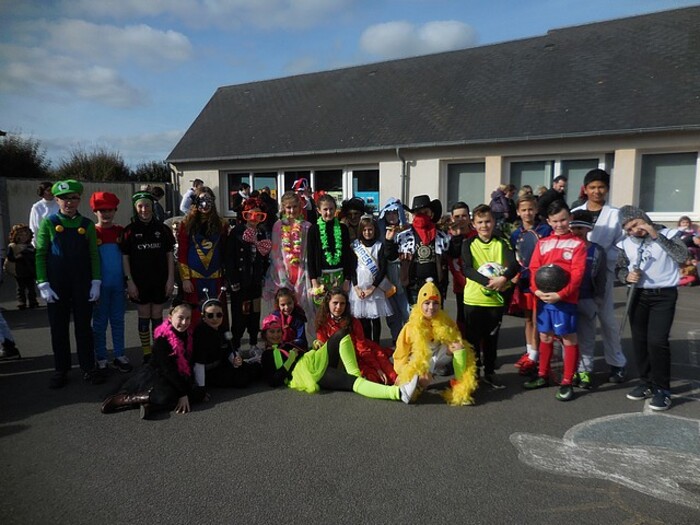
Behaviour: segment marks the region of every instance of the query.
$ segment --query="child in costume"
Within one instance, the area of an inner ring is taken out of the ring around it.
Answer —
[[[2,349],[0,349],[0,359],[6,359],[15,358],[20,359],[21,357],[19,350],[16,346],[14,338],[8,325],[1,312],[0,313],[0,339],[2,339]],[[3,274],[2,268],[0,266],[0,282],[2,282]]]
[[[194,329],[193,338],[193,368],[195,384],[203,390],[209,386],[229,388],[229,387],[244,388],[260,376],[260,364],[245,363],[232,342],[232,333],[225,330],[224,321],[224,304],[217,299],[209,299],[202,304],[202,322]]]
[[[97,218],[96,231],[102,274],[100,298],[93,313],[93,333],[98,370],[107,371],[107,361],[106,335],[108,322],[111,327],[114,359],[112,363],[113,367],[121,372],[130,372],[133,368],[125,354],[124,325],[126,304],[125,297],[125,286],[122,255],[119,245],[122,239],[123,227],[114,224],[114,218],[120,201],[115,194],[107,192],[94,192],[90,199],[90,206]]]
[[[330,194],[324,194],[319,199],[317,206],[319,217],[316,223],[311,225],[309,232],[308,248],[309,252],[308,261],[308,270],[312,285],[314,295],[321,297],[324,291],[334,287],[341,287],[348,292],[350,284],[354,277],[356,266],[355,256],[350,247],[350,240],[348,228],[336,216],[337,205],[335,199]]]
[[[568,401],[574,398],[572,384],[578,361],[577,316],[577,305],[580,288],[586,266],[586,244],[571,232],[569,227],[570,215],[568,207],[564,201],[556,200],[548,207],[548,224],[553,228],[553,234],[538,241],[530,263],[531,274],[536,278],[531,279],[530,286],[538,300],[537,309],[537,326],[540,336],[540,353],[538,377],[522,385],[527,389],[543,388],[549,385],[551,357],[553,353],[554,336],[561,337],[564,349],[564,369],[560,387],[556,395],[557,400]],[[537,271],[545,265],[557,265],[569,275],[568,283],[557,292],[542,292],[537,284]]]
[[[363,377],[377,383],[394,384],[396,378],[396,374],[389,360],[391,351],[380,346],[374,341],[365,337],[363,328],[359,321],[351,315],[347,293],[342,288],[336,287],[328,291],[325,295],[316,318],[317,342],[314,346],[324,343],[330,339],[332,335],[339,331],[347,332],[350,336],[357,355],[357,361]]]
[[[9,242],[5,267],[13,270],[6,272],[14,275],[17,285],[16,289],[17,305],[19,309],[32,308],[38,307],[36,291],[36,261],[35,248],[32,242],[33,234],[30,228],[25,224],[17,224],[12,227],[9,236]]]
[[[50,388],[62,388],[67,382],[67,374],[71,367],[71,355],[69,331],[71,314],[73,318],[79,364],[85,380],[97,385],[104,382],[104,377],[95,368],[94,344],[91,324],[93,305],[100,297],[101,272],[95,227],[94,223],[77,212],[84,186],[80,182],[70,179],[55,183],[51,190],[59,205],[59,212],[42,220],[37,237],[36,250],[37,283],[42,298],[46,301],[51,331],[51,342],[54,355],[55,371],[50,381]]]
[[[207,399],[206,392],[194,384],[191,362],[192,354],[191,306],[185,303],[172,307],[167,319],[156,328],[151,359],[141,367],[124,383],[119,392],[106,398],[100,410],[105,414],[133,408],[141,408],[141,419],[147,419],[152,412],[163,410],[173,410],[178,414],[190,413],[192,403]]]
[[[224,257],[226,274],[231,290],[231,316],[234,348],[239,350],[244,331],[248,331],[252,354],[257,346],[261,311],[261,301],[264,279],[269,267],[269,254],[272,246],[270,238],[263,226],[267,216],[263,202],[258,197],[249,197],[242,203],[241,222],[230,231]]]
[[[388,301],[393,313],[385,318],[391,333],[392,341],[394,345],[402,328],[409,318],[410,309],[405,290],[401,283],[400,273],[401,263],[397,253],[392,259],[388,255],[385,248],[385,258],[387,262],[387,277],[389,281],[395,288],[395,293],[387,297]],[[394,236],[405,228],[406,224],[405,210],[400,200],[393,198],[389,198],[379,214],[378,225],[381,239],[386,240],[387,232]]]
[[[193,327],[198,325],[200,314],[199,305],[208,298],[207,293],[216,295],[224,285],[224,245],[227,233],[227,226],[217,213],[214,193],[210,188],[203,186],[194,200],[189,212],[179,228],[178,247],[178,264],[185,300],[193,306]]]
[[[579,298],[577,308],[578,317],[577,322],[577,334],[580,358],[577,372],[574,377],[574,384],[585,389],[591,389],[592,383],[596,330],[596,318],[598,314],[598,301],[602,300],[605,293],[607,275],[606,260],[606,254],[600,245],[587,240],[587,235],[594,228],[592,214],[586,210],[573,211],[571,216],[570,227],[573,234],[586,243],[586,268],[579,292]]]
[[[298,351],[302,352],[308,350],[308,344],[305,331],[305,326],[307,321],[306,316],[303,310],[296,302],[296,298],[293,291],[284,287],[279,289],[275,295],[275,309],[270,313],[278,318],[282,327],[282,341],[295,347]]]
[[[621,250],[618,262],[618,279],[622,282],[631,284],[629,316],[634,351],[641,383],[625,397],[632,400],[643,400],[650,397],[649,408],[656,411],[668,410],[671,405],[670,374],[671,365],[669,335],[673,322],[678,293],[677,287],[679,278],[678,265],[687,259],[687,248],[677,235],[677,230],[655,225],[644,211],[632,206],[624,206],[619,210],[620,222],[627,236],[617,245]]]
[[[419,393],[417,374],[402,386],[376,384],[361,376],[351,338],[343,331],[338,331],[325,343],[319,347],[300,354],[292,347],[282,343],[282,328],[277,317],[269,314],[263,321],[262,333],[267,345],[262,357],[263,376],[270,386],[275,387],[286,385],[296,390],[309,393],[315,393],[322,389],[326,390],[351,391],[368,398],[402,401],[407,404],[415,401]]]
[[[299,305],[303,310],[308,320],[313,323],[315,308],[309,292],[311,285],[307,270],[307,236],[310,224],[303,219],[300,197],[293,191],[288,191],[281,197],[282,213],[282,218],[274,224],[272,235],[272,249],[270,253],[270,268],[265,282],[264,295],[267,301],[272,301],[277,290],[284,287],[293,290]]]
[[[175,241],[170,228],[155,219],[153,212],[153,195],[149,192],[138,192],[131,197],[134,208],[134,216],[131,223],[124,228],[121,246],[123,260],[124,274],[126,279],[128,296],[137,305],[138,317],[138,330],[145,362],[151,357],[151,334],[162,321],[164,303],[173,293],[175,277],[173,252]]]
[[[469,344],[463,340],[456,324],[441,307],[442,300],[439,289],[432,281],[427,281],[419,291],[416,304],[413,308],[408,322],[401,331],[394,354],[394,367],[398,377],[396,383],[400,385],[404,384],[417,374],[420,378],[420,385],[425,388],[429,385],[436,369],[452,362],[456,377],[451,382],[451,387],[443,395],[448,404],[455,406],[474,404],[472,395],[477,387],[476,368],[473,350]]]
[[[537,328],[536,327],[536,300],[530,288],[531,274],[529,268],[529,259],[524,261],[522,257],[518,259],[522,264],[516,285],[519,289],[519,299],[517,305],[523,313],[525,321],[525,331],[526,351],[515,364],[519,371],[520,375],[529,375],[536,370],[539,357]],[[539,238],[548,237],[553,229],[545,222],[540,222],[537,210],[537,199],[530,193],[519,198],[517,205],[517,212],[522,224],[514,230],[510,237],[511,247],[517,252],[518,242],[522,241],[528,231],[534,232]]]
[[[520,268],[509,243],[505,238],[495,235],[496,221],[490,207],[486,205],[480,205],[473,210],[473,222],[477,235],[462,243],[462,259],[464,275],[467,279],[463,297],[467,337],[470,344],[477,350],[480,346],[483,353],[484,381],[496,389],[506,388],[495,373],[495,365],[497,353],[499,331],[506,304],[503,294],[510,286],[510,282],[517,274]],[[496,268],[500,271],[487,275],[483,274],[485,268]]]
[[[440,290],[443,298],[447,289],[449,278],[447,263],[450,239],[447,233],[437,229],[436,224],[441,219],[442,207],[440,201],[436,199],[431,201],[428,195],[420,195],[413,198],[412,208],[408,209],[413,215],[413,222],[409,228],[398,233],[394,230],[387,230],[385,244],[386,254],[389,259],[401,258],[401,282],[405,289],[410,304],[415,304],[418,291],[427,279],[432,279]]]
[[[381,318],[389,316],[393,313],[386,297],[395,293],[395,287],[390,281],[386,280],[386,271],[387,261],[384,254],[383,243],[378,238],[378,229],[372,215],[365,215],[360,219],[358,227],[358,237],[352,243],[352,248],[356,256],[357,264],[353,285],[349,292],[350,305],[355,318],[360,320],[366,338],[379,344],[381,337]]]

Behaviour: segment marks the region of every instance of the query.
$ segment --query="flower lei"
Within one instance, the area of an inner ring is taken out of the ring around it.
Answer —
[[[281,237],[281,241],[284,257],[288,265],[293,266],[299,266],[301,261],[301,252],[302,242],[301,237],[302,223],[302,219],[293,219],[289,218],[287,222],[283,222],[281,228],[282,232]]]
[[[325,259],[329,266],[336,267],[340,261],[342,253],[342,234],[339,220],[336,218],[333,219],[334,223],[333,228],[333,235],[335,243],[335,249],[334,253],[329,253],[329,245],[325,222],[324,222],[322,217],[318,217],[317,222],[319,227],[321,244]]]

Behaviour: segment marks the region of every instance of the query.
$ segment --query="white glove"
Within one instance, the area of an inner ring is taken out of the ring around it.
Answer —
[[[99,300],[100,294],[101,280],[91,280],[91,287],[89,295],[89,302],[95,302]]]
[[[48,303],[52,303],[60,299],[58,296],[52,289],[49,282],[42,282],[37,285],[42,299]]]

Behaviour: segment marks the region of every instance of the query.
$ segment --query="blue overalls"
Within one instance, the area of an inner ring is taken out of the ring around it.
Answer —
[[[95,358],[91,322],[93,306],[89,301],[89,296],[92,278],[91,258],[86,234],[90,221],[83,217],[79,228],[65,228],[57,214],[49,217],[54,230],[47,256],[47,277],[52,289],[60,297],[57,301],[47,304],[56,371],[67,372],[71,367],[71,354],[69,328],[72,311],[79,366],[83,371],[88,372],[94,368]]]

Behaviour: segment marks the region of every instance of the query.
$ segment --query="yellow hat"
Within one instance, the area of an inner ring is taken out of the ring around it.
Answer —
[[[418,292],[417,301],[418,306],[421,307],[424,302],[428,300],[435,300],[441,303],[441,295],[439,290],[431,278],[428,278],[425,283]]]

